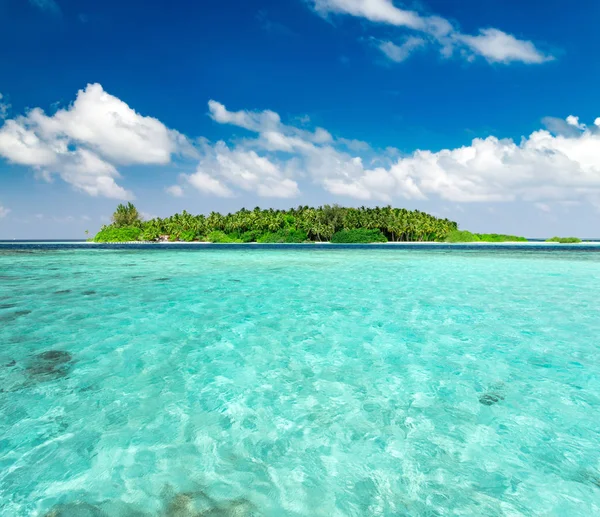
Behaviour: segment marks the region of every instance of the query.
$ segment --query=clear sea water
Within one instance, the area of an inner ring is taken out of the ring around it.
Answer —
[[[436,517],[441,516],[600,516],[600,253],[572,251],[345,249],[328,248],[246,249],[41,249],[24,252],[9,248],[0,250],[0,515],[69,517],[324,516]]]

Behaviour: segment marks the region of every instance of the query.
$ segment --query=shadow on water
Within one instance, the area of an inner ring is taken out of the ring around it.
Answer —
[[[7,323],[15,320],[21,317],[31,314],[32,310],[18,310],[20,311],[9,312],[0,316],[0,323]]]
[[[12,371],[0,389],[0,393],[10,393],[33,387],[38,384],[47,382],[58,381],[68,376],[75,362],[72,355],[68,352],[59,350],[50,350],[37,354],[31,358],[23,365],[11,358],[0,357],[0,367]]]
[[[504,383],[498,383],[491,386],[485,393],[481,394],[479,398],[479,402],[483,405],[488,406],[492,406],[504,400],[505,399],[504,388]]]
[[[44,517],[111,517],[115,516],[124,517],[259,517],[260,514],[251,502],[243,498],[234,499],[222,502],[217,501],[202,491],[176,493],[169,487],[165,487],[161,496],[163,500],[163,509],[157,513],[146,513],[139,510],[130,504],[108,501],[97,504],[92,504],[84,502],[76,502],[56,505]]]
[[[27,376],[31,382],[43,382],[57,380],[66,377],[71,370],[73,363],[73,358],[71,354],[65,351],[55,350],[50,350],[34,356],[32,360],[25,370]]]

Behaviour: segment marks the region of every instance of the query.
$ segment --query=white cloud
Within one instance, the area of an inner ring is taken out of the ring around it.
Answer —
[[[424,47],[426,45],[426,41],[421,38],[413,36],[409,37],[399,46],[390,41],[383,41],[379,43],[380,50],[391,60],[398,63],[407,59],[414,51]]]
[[[7,120],[0,129],[0,155],[12,162],[36,167],[51,166],[58,163],[61,151],[66,151],[66,142],[62,141],[58,141],[50,143],[44,139],[39,137],[35,130],[28,129],[26,118],[20,118],[16,120]]]
[[[325,15],[331,12],[348,14],[359,17],[363,17],[374,22],[380,22],[417,29],[423,29],[425,25],[421,16],[417,12],[400,9],[394,6],[391,0],[315,0],[315,9],[320,13]]]
[[[207,194],[219,197],[233,197],[234,193],[219,180],[214,178],[210,175],[198,169],[197,173],[187,176],[187,179],[191,185],[201,192]]]
[[[119,174],[113,165],[105,161],[95,154],[85,149],[79,149],[70,154],[70,159],[61,164],[61,170],[60,175],[63,180],[73,185],[77,189],[87,193],[92,196],[101,196],[120,200],[132,199],[132,194],[116,184],[115,179],[119,177]]]
[[[600,203],[600,124],[586,125],[572,114],[567,119],[545,118],[544,123],[548,129],[538,130],[517,142],[492,136],[474,139],[469,145],[435,152],[420,149],[406,156],[393,149],[376,150],[363,142],[333,136],[323,128],[309,129],[286,123],[273,111],[230,111],[222,104],[211,100],[209,107],[211,117],[217,122],[247,129],[250,135],[229,145],[222,141],[216,143],[200,140],[196,153],[200,158],[195,172],[181,175],[179,183],[166,188],[169,194],[180,197],[188,187],[217,197],[232,197],[247,193],[266,198],[293,198],[300,193],[299,183],[311,183],[335,195],[363,200],[392,202],[398,199],[439,198],[453,202],[505,202],[523,200],[541,206],[580,202]],[[181,134],[168,129],[157,120],[137,114],[125,104],[94,86],[80,92],[77,101],[70,107],[48,116],[38,109],[4,123],[0,128],[0,155],[15,163],[32,167],[40,177],[51,181],[56,174],[77,189],[90,195],[122,199],[131,198],[131,193],[117,183],[120,177],[117,166],[121,164],[165,164],[178,152],[184,152],[189,143]],[[111,131],[119,134],[120,138],[113,138]]]
[[[158,119],[140,115],[119,99],[105,92],[100,84],[90,84],[84,90],[80,90],[74,103],[67,108],[58,110],[54,115],[48,116],[38,107],[27,114],[5,122],[0,128],[0,155],[14,163],[33,167],[42,178],[49,179],[56,174],[79,190],[94,196],[102,196],[119,199],[132,199],[132,195],[114,181],[120,177],[116,165],[149,164],[161,165],[168,164],[175,153],[190,154],[190,144],[183,135],[166,127]]]
[[[533,133],[518,144],[511,140],[501,140],[495,137],[473,140],[471,145],[437,152],[419,151],[398,160],[389,168],[376,171],[365,170],[360,176],[336,185],[338,191],[343,187],[360,193],[361,199],[368,195],[383,199],[380,192],[388,192],[389,196],[419,197],[432,195],[452,201],[467,202],[510,201],[517,199],[529,201],[554,200],[565,200],[582,197],[590,199],[600,194],[600,136],[585,130],[577,137],[565,137],[541,130]]]
[[[463,35],[458,34],[454,37],[465,44],[474,52],[484,57],[490,62],[502,63],[507,64],[511,62],[520,62],[528,64],[538,64],[554,59],[539,51],[532,42],[520,40],[509,34],[503,32],[497,29],[490,28],[488,29],[481,29],[479,35],[475,36]]]
[[[260,112],[255,112],[243,110],[236,112],[228,111],[226,107],[222,104],[213,100],[209,100],[209,113],[212,119],[219,123],[233,125],[264,134],[272,133],[270,134],[280,133],[286,135],[299,137],[310,142],[321,143],[331,142],[332,138],[331,134],[322,128],[317,128],[312,132],[292,126],[282,124],[280,116],[275,112],[268,110]]]
[[[209,106],[209,113],[212,119],[221,124],[232,124],[252,131],[263,130],[270,128],[274,129],[280,126],[281,122],[279,115],[276,113],[268,110],[261,112],[254,112],[244,111],[232,112],[228,111],[224,105],[211,99],[208,104]]]
[[[0,205],[0,219],[6,217],[10,211],[11,210],[7,208]]]
[[[276,193],[284,197],[297,191],[296,180],[308,180],[335,195],[364,200],[391,202],[396,199],[416,199],[439,198],[454,202],[506,202],[522,200],[538,204],[538,208],[550,202],[597,201],[600,197],[600,132],[595,125],[590,130],[574,116],[558,124],[557,119],[547,119],[560,129],[568,128],[567,132],[536,131],[519,142],[492,137],[474,139],[470,145],[434,152],[420,149],[409,155],[399,156],[386,150],[376,151],[367,146],[349,147],[346,139],[333,137],[323,130],[330,137],[320,142],[313,132],[283,124],[275,112],[230,112],[220,103],[220,120],[245,127],[252,127],[257,137],[240,141],[231,149],[222,142],[209,146],[196,174],[188,178],[200,190],[219,195],[233,195],[235,189]]]
[[[584,131],[587,127],[587,126],[579,121],[579,117],[571,115],[566,118],[566,121],[569,126],[573,126],[577,130]]]
[[[449,57],[457,47],[470,60],[474,55],[480,55],[490,62],[500,63],[521,62],[529,64],[541,63],[553,59],[539,51],[531,41],[517,39],[513,36],[495,28],[481,29],[476,36],[463,34],[447,20],[438,16],[425,16],[415,11],[404,10],[395,6],[391,0],[312,0],[316,12],[323,16],[333,13],[362,17],[372,22],[383,23],[406,28],[425,34],[440,45],[440,51],[445,57]],[[392,60],[398,62],[405,60],[414,48],[408,47],[402,48],[390,42],[384,42],[379,48]]]
[[[201,192],[222,197],[230,197],[234,195],[232,188],[255,193],[261,197],[289,198],[298,195],[299,191],[297,183],[284,175],[277,165],[264,156],[259,156],[254,150],[238,149],[231,150],[224,142],[218,142],[214,147],[207,149],[205,155],[201,160],[195,173],[186,177],[187,181]]]
[[[118,164],[169,164],[171,155],[177,152],[178,133],[168,129],[157,119],[139,115],[124,102],[105,92],[100,84],[91,84],[84,90],[80,90],[73,105],[66,109],[60,110],[52,117],[48,117],[39,108],[31,111],[27,117],[30,123],[48,138],[57,139],[66,138],[75,143],[84,144],[106,158]]]
[[[8,112],[10,110],[11,106],[9,103],[4,101],[4,97],[0,92],[0,120],[3,120],[7,118]]]
[[[173,185],[166,188],[165,191],[169,194],[175,197],[182,197],[184,194],[183,188],[181,186],[177,185]]]

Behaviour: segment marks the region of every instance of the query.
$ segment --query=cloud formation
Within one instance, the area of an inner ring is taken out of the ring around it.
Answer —
[[[372,22],[386,24],[411,30],[419,33],[438,45],[442,54],[447,57],[452,55],[456,49],[469,60],[479,55],[492,63],[503,63],[520,62],[528,64],[538,64],[554,59],[537,49],[531,41],[517,39],[516,37],[494,28],[482,28],[477,35],[464,35],[452,23],[440,16],[425,16],[416,11],[402,9],[395,6],[391,0],[311,0],[315,11],[323,17],[333,14],[342,14],[364,18]],[[398,62],[405,60],[414,48],[406,42],[400,46],[388,41],[381,44],[380,49],[392,60]],[[425,40],[419,37],[421,41],[420,46],[424,46]]]
[[[187,182],[201,192],[220,197],[231,197],[235,196],[234,189],[254,193],[261,197],[282,198],[290,198],[299,195],[298,184],[283,173],[277,165],[264,156],[260,156],[253,150],[242,148],[231,149],[223,142],[219,142],[212,147],[206,146],[202,157],[195,173],[183,177]]]
[[[173,185],[166,188],[165,189],[166,192],[174,197],[182,197],[184,194],[183,188],[177,185]]]
[[[511,62],[520,62],[528,64],[539,64],[554,59],[550,56],[545,55],[539,51],[531,41],[527,41],[519,40],[513,36],[505,33],[497,29],[489,28],[487,29],[481,29],[477,36],[473,36],[456,34],[455,39],[465,44],[475,53],[484,57],[490,62],[494,62],[507,64]]]
[[[50,116],[37,107],[25,115],[4,122],[0,129],[0,155],[13,163],[33,167],[41,177],[49,181],[56,174],[72,186],[93,196],[102,196],[118,199],[131,199],[133,195],[115,182],[120,176],[116,167],[120,165],[164,165],[170,163],[173,154],[189,152],[189,144],[184,136],[168,128],[157,119],[140,115],[119,99],[105,92],[100,84],[90,84],[84,90],[80,90],[74,103]]]
[[[0,120],[3,120],[7,118],[9,110],[10,110],[11,106],[9,103],[4,100],[4,96],[0,93]]]
[[[55,0],[29,0],[31,4],[37,7],[43,11],[45,11],[55,15],[60,15],[61,11],[59,6]]]
[[[1,219],[7,216],[10,211],[11,210],[1,205],[0,206],[0,219]]]
[[[223,104],[212,101],[209,105],[210,113],[215,121],[240,127],[255,133],[254,137],[238,141],[233,148],[222,142],[208,144],[196,173],[184,178],[185,182],[208,194],[226,197],[232,196],[239,189],[263,196],[291,197],[297,194],[300,180],[309,181],[336,196],[364,200],[390,202],[400,199],[440,199],[464,203],[526,201],[543,206],[545,201],[573,202],[583,200],[600,204],[600,121],[590,128],[571,115],[563,123],[572,132],[563,134],[541,129],[518,142],[493,136],[474,139],[468,146],[438,151],[418,150],[409,155],[392,158],[393,153],[362,147],[349,148],[347,140],[334,137],[324,129],[318,128],[313,132],[283,123],[276,112],[229,111]]]
[[[379,43],[380,50],[391,60],[398,63],[407,59],[414,51],[424,47],[426,45],[426,41],[421,38],[413,36],[409,37],[399,46],[390,41],[383,41]]]
[[[179,198],[189,188],[209,196],[228,197],[250,195],[266,198],[295,198],[306,184],[323,189],[333,196],[378,202],[393,202],[404,199],[441,199],[461,203],[528,201],[543,211],[551,203],[578,203],[586,201],[600,206],[600,118],[588,125],[572,114],[565,119],[548,117],[543,121],[546,127],[516,141],[497,137],[477,138],[465,146],[437,151],[419,150],[404,156],[394,149],[378,150],[363,142],[335,136],[323,128],[308,129],[309,120],[296,118],[294,123],[285,123],[275,111],[228,110],[226,106],[216,101],[209,101],[209,116],[217,123],[243,129],[247,134],[230,142],[200,139],[194,148],[186,137],[151,117],[141,115],[96,84],[81,90],[73,104],[49,116],[37,107],[24,115],[5,121],[0,128],[0,155],[11,162],[32,168],[40,178],[51,180],[57,176],[77,189],[90,195],[129,200],[133,195],[116,182],[121,178],[117,167],[132,165],[166,166],[179,157],[194,158],[195,171],[179,175],[179,182],[165,189],[170,194]]]

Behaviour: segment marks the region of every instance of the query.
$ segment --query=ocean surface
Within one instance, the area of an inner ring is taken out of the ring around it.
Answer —
[[[405,249],[393,247],[150,247],[22,246],[5,244],[0,250],[0,517],[42,516],[63,517],[339,517],[346,516],[421,517],[456,516],[491,517],[544,516],[589,517],[600,513],[600,253],[582,249]]]

